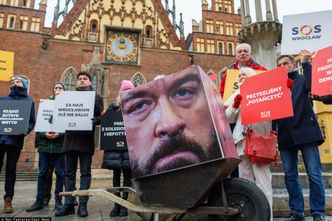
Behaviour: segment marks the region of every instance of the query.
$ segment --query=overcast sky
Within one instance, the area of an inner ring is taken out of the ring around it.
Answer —
[[[311,12],[326,10],[332,10],[332,5],[330,0],[277,0],[278,12],[279,19],[282,23],[282,18],[284,15],[297,14]],[[201,19],[201,0],[176,0],[176,8],[177,14],[182,12],[185,25],[185,36],[192,31],[191,24],[192,19],[195,19],[198,23]],[[54,10],[57,0],[49,0],[48,3],[46,18],[46,22],[45,26],[50,27],[53,19]],[[240,0],[234,0],[235,4],[235,12],[239,8]],[[254,0],[249,0],[251,9],[254,7]],[[173,0],[169,0],[170,9],[172,5]],[[64,5],[65,0],[60,0],[60,4]],[[265,0],[261,0],[263,9]],[[210,6],[211,0],[207,0]],[[36,1],[36,5],[41,1]],[[63,6],[59,8],[62,10]],[[254,21],[256,19],[253,17]],[[176,21],[179,22],[179,19]],[[161,1],[164,2],[164,0]]]

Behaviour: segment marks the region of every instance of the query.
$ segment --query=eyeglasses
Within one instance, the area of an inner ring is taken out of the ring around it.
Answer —
[[[63,89],[62,87],[54,87],[54,89],[64,90]]]

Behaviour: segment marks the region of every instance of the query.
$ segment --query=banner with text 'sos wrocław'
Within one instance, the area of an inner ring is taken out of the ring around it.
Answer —
[[[324,11],[292,15],[283,16],[282,41],[281,50],[281,54],[296,54],[303,49],[311,51],[316,51],[322,48],[332,45],[332,22],[331,24],[332,16],[332,10]]]

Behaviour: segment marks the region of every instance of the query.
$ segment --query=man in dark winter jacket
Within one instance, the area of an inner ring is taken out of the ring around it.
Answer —
[[[19,157],[24,143],[24,139],[27,134],[31,132],[34,127],[35,123],[35,114],[34,103],[28,95],[28,81],[25,77],[17,76],[10,79],[10,91],[8,96],[0,97],[0,100],[23,101],[28,101],[32,102],[30,113],[29,123],[28,130],[26,133],[19,135],[0,135],[0,170],[1,172],[5,153],[7,158],[6,163],[6,168],[5,183],[4,208],[3,213],[13,213],[12,201],[14,194],[14,189],[16,178],[16,168]]]
[[[286,221],[300,221],[304,220],[304,200],[301,186],[299,181],[298,170],[298,151],[301,151],[303,160],[309,180],[310,192],[310,209],[315,221],[325,220],[325,196],[320,157],[318,147],[324,140],[312,107],[312,103],[308,96],[311,88],[311,64],[309,63],[310,53],[304,50],[299,53],[302,55],[301,61],[304,75],[300,75],[296,70],[296,64],[294,58],[288,55],[282,55],[277,60],[278,66],[286,66],[289,78],[295,81],[292,90],[292,100],[294,116],[273,121],[278,133],[278,145],[281,159],[285,174],[285,182],[289,195],[289,206],[291,210],[291,217]]]
[[[94,135],[95,129],[94,126],[92,131],[66,131],[64,138],[65,167],[65,191],[75,191],[76,181],[76,174],[78,159],[80,163],[80,190],[86,190],[90,188],[91,180],[91,169],[92,157],[94,153],[95,144],[94,141]],[[91,76],[86,72],[80,72],[77,76],[77,80],[76,91],[87,91],[92,90],[91,84],[92,86]],[[75,213],[74,204],[74,197],[66,197],[64,206],[59,210],[55,212],[55,216],[63,216]],[[84,217],[88,216],[87,205],[88,197],[84,196],[79,198],[79,205],[77,213],[80,217]],[[94,110],[94,116],[100,116],[103,109],[103,104],[101,96],[96,95]]]

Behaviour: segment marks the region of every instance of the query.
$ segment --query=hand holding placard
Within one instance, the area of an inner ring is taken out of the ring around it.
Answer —
[[[311,52],[307,50],[304,50],[304,49],[300,51],[299,54],[301,57],[301,63],[310,62],[311,56]]]
[[[237,109],[237,107],[238,109],[241,103],[242,98],[241,94],[240,94],[236,95],[236,97],[234,99],[233,108]]]
[[[293,80],[289,78],[287,80],[287,87],[291,90],[292,89],[294,84],[294,80]]]

